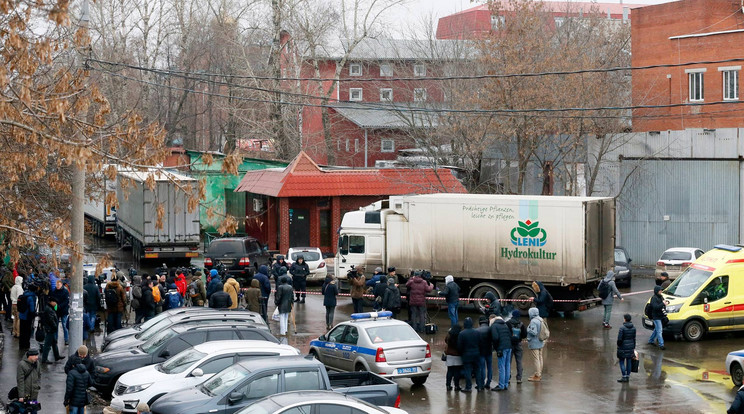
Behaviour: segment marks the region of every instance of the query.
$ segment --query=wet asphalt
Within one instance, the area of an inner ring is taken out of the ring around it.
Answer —
[[[700,342],[693,343],[667,338],[665,352],[645,344],[651,332],[641,327],[641,314],[646,301],[651,296],[651,292],[628,295],[623,302],[615,301],[610,330],[602,329],[602,307],[578,313],[568,318],[553,316],[549,318],[551,335],[544,352],[545,365],[542,382],[516,384],[514,380],[509,390],[501,392],[484,391],[468,394],[446,391],[445,382],[446,367],[440,359],[449,322],[446,310],[432,306],[428,308],[429,317],[441,327],[436,335],[422,335],[431,345],[434,360],[430,377],[423,386],[415,386],[407,379],[398,380],[401,396],[401,408],[410,413],[508,413],[519,412],[590,413],[724,413],[737,392],[725,368],[725,358],[728,352],[744,348],[744,333],[710,335]],[[284,341],[304,352],[308,351],[310,342],[324,332],[324,312],[321,296],[310,295],[306,304],[298,305],[296,315],[297,333],[291,333]],[[619,384],[620,370],[615,356],[617,332],[624,313],[631,313],[637,329],[637,347],[641,361],[639,372],[632,375],[629,384]],[[63,362],[42,366],[42,390],[39,400],[45,413],[64,413],[62,405],[65,380]],[[0,395],[5,401],[5,394],[15,383],[16,366],[22,356],[6,322],[2,322],[5,348],[0,369]],[[632,289],[620,289],[621,294],[649,291],[654,286],[651,278],[635,278]],[[335,322],[348,318],[353,309],[349,298],[339,298]],[[127,269],[128,252],[117,251],[104,244],[97,249],[113,252],[121,268]],[[534,366],[527,351],[524,358],[525,378],[532,374]],[[90,349],[97,349],[103,338],[99,334],[88,339]],[[474,310],[462,309],[459,318],[480,316]],[[96,404],[88,412],[100,413],[103,406]],[[68,354],[60,333],[60,352]],[[271,321],[272,332],[278,332],[278,323]],[[497,376],[497,365],[494,357],[494,376]],[[405,318],[407,313],[404,309],[399,317]],[[513,378],[517,369],[512,362]]]

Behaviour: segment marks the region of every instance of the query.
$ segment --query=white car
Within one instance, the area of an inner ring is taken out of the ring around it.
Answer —
[[[289,266],[301,255],[308,265],[310,272],[307,278],[308,281],[324,281],[327,275],[327,266],[320,249],[313,247],[293,247],[288,250],[285,260]]]
[[[235,414],[321,414],[342,413],[365,414],[408,414],[403,410],[398,408],[382,406],[378,407],[356,398],[331,391],[294,391],[272,395],[261,399]]]
[[[687,267],[704,254],[704,251],[698,248],[684,247],[667,248],[656,263],[655,276],[659,277],[663,271],[669,275],[670,279],[674,279],[687,269]]]
[[[266,341],[253,340],[210,341],[185,350],[162,363],[143,367],[123,374],[115,385],[112,395],[112,400],[118,400],[124,404],[124,413],[137,413],[136,406],[141,400],[151,405],[160,397],[170,392],[182,390],[199,385],[215,374],[236,363],[248,359],[267,356],[277,356],[300,355],[300,351],[288,345],[280,345]]]
[[[738,387],[742,386],[744,378],[744,350],[737,351],[731,352],[726,356],[726,371],[730,374],[732,382]]]

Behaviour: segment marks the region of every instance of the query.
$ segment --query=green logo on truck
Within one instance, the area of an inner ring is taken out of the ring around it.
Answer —
[[[500,256],[508,260],[515,259],[542,260],[555,260],[557,253],[546,251],[541,248],[547,243],[547,231],[539,226],[539,221],[537,221],[538,211],[538,201],[520,201],[520,221],[518,221],[518,225],[511,230],[510,234],[511,244],[517,247],[512,248],[504,247],[500,248]],[[539,249],[520,249],[520,247],[539,247]]]

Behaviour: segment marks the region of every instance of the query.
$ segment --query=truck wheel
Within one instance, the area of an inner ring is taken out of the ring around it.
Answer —
[[[519,300],[515,302],[511,302],[514,308],[519,310],[523,315],[527,315],[528,311],[532,304],[531,298],[535,297],[536,295],[532,288],[526,285],[522,285],[513,289],[510,293],[510,299]]]
[[[705,332],[705,328],[701,322],[697,320],[693,320],[686,323],[683,329],[683,335],[686,340],[690,342],[694,342],[698,341],[703,338]]]
[[[414,385],[423,385],[426,381],[428,378],[428,374],[427,376],[413,377],[411,379]]]
[[[741,365],[737,362],[733,362],[730,368],[731,378],[735,386],[739,387],[743,385],[742,384],[744,379],[744,370]]]
[[[471,294],[469,296],[470,301],[472,301],[477,311],[483,312],[487,303],[485,296],[488,292],[492,292],[499,299],[503,299],[506,297],[503,288],[498,285],[490,283],[482,283],[477,285],[471,290]]]

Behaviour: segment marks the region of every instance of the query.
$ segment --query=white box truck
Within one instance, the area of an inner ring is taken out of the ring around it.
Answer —
[[[396,196],[344,215],[339,232],[339,246],[336,258],[336,273],[343,283],[350,266],[365,265],[366,269],[396,267],[398,275],[408,276],[412,270],[428,270],[439,284],[446,275],[452,274],[461,288],[461,298],[477,304],[490,291],[499,298],[519,299],[515,306],[526,311],[534,294],[531,281],[539,281],[545,284],[554,299],[568,299],[576,302],[555,303],[555,309],[561,311],[584,310],[593,305],[594,289],[606,271],[614,268],[615,206],[613,198],[503,195],[455,194],[430,194],[426,195]]]
[[[103,190],[97,191],[91,195],[85,195],[84,214],[86,219],[90,223],[92,232],[96,237],[114,236],[116,233],[116,206],[106,203],[106,195],[107,193],[116,191],[116,180],[109,180],[104,173],[98,173],[94,179],[100,181]],[[109,166],[104,165],[103,171]]]
[[[187,202],[190,196],[185,189],[189,185],[196,191],[197,180],[177,173],[162,171],[119,171],[116,189],[119,206],[116,224],[116,237],[120,246],[132,246],[134,259],[138,262],[144,259],[190,259],[198,256],[198,250],[200,239],[200,230],[199,209],[189,212]],[[162,226],[158,226],[158,209],[162,205]],[[154,190],[150,189],[147,181],[154,182]]]

